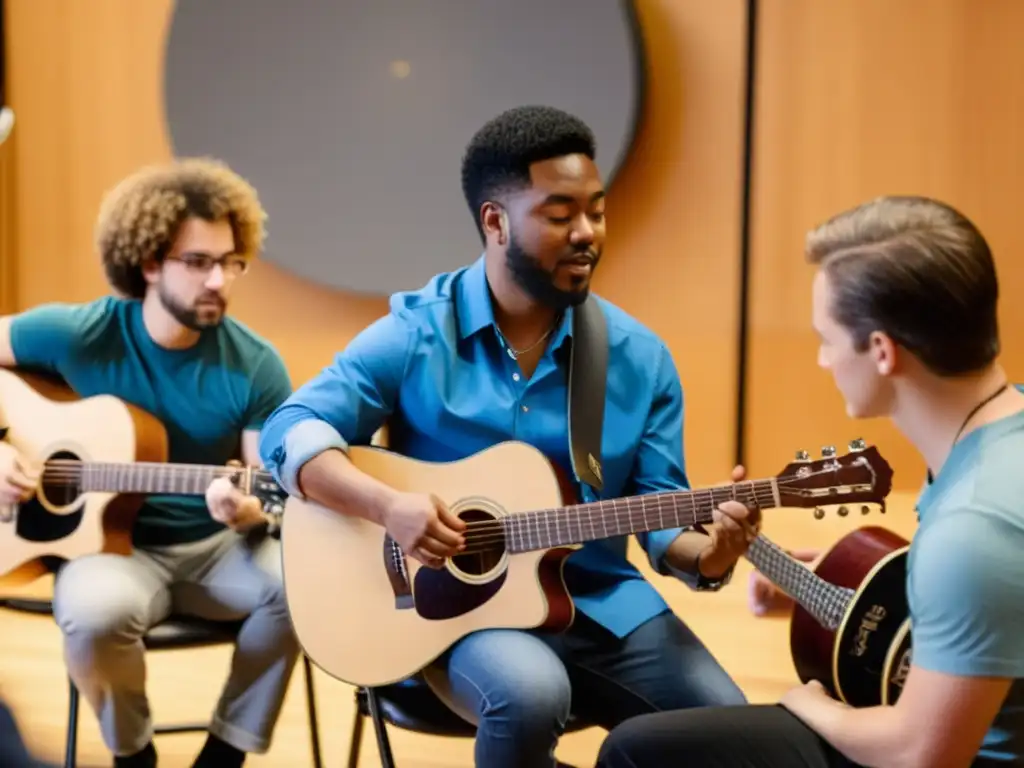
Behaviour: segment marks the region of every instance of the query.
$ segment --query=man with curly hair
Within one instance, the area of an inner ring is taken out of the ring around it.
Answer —
[[[474,136],[463,157],[463,191],[486,252],[473,265],[433,278],[423,289],[393,296],[390,313],[357,336],[326,371],[300,389],[268,419],[259,443],[264,463],[292,494],[383,525],[409,556],[437,568],[463,545],[465,525],[432,496],[397,492],[361,472],[345,457],[347,445],[366,443],[387,420],[391,448],[414,458],[435,461],[457,460],[506,440],[530,442],[572,475],[567,428],[567,380],[573,309],[585,300],[605,243],[605,192],[596,164],[592,131],[578,118],[549,107],[520,107],[496,116]],[[562,635],[500,629],[478,632],[463,639],[426,671],[426,678],[456,710],[480,724],[475,747],[477,765],[493,768],[554,765],[554,749],[571,711],[608,728],[634,715],[666,709],[744,702],[742,693],[721,666],[627,557],[626,537],[589,542],[567,560],[564,576],[578,610],[573,626]],[[622,310],[594,296],[607,321],[609,344],[603,450],[604,499],[688,487],[682,450],[683,398],[673,358],[662,340]],[[724,584],[759,526],[759,515],[726,503],[709,532],[675,529],[637,535],[656,571],[677,576],[697,589],[714,589]],[[595,498],[589,486],[576,484],[583,499]]]
[[[97,224],[97,244],[110,285],[120,294],[81,304],[46,304],[0,320],[0,364],[55,373],[81,396],[113,395],[155,415],[167,429],[170,462],[221,464],[237,459],[258,466],[258,437],[265,419],[292,391],[282,358],[268,342],[225,314],[231,290],[262,250],[265,214],[253,188],[221,162],[205,159],[187,159],[144,169],[123,180],[103,201]],[[97,714],[104,739],[119,766],[156,766],[152,723],[145,688],[143,633],[173,612],[218,620],[243,620],[228,678],[210,725],[210,735],[194,765],[221,768],[242,765],[246,752],[266,752],[298,652],[285,603],[278,541],[267,535],[266,518],[256,497],[243,497],[225,477],[214,482],[203,496],[151,496],[142,507],[133,533],[132,555],[96,554],[77,558],[59,570],[54,589],[54,615],[65,637],[65,656],[72,679]],[[0,503],[31,497],[40,472],[8,444],[0,444]]]

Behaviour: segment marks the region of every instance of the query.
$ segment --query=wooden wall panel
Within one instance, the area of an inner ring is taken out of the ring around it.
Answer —
[[[731,467],[737,300],[737,238],[743,58],[743,0],[639,0],[637,7],[648,45],[650,98],[636,153],[613,190],[609,207],[610,242],[596,284],[599,291],[663,335],[681,369],[687,398],[687,455],[695,482],[719,482]],[[91,239],[97,206],[105,190],[141,164],[164,160],[170,152],[162,105],[162,51],[172,4],[169,0],[9,0],[11,98],[19,117],[16,153],[19,243],[16,306],[22,309],[48,300],[83,301],[107,291]],[[256,266],[239,289],[231,311],[280,347],[296,384],[320,370],[360,329],[387,310],[385,300],[352,296],[318,287],[265,263]],[[456,185],[439,193],[462,194]]]
[[[1024,231],[1020,226],[1020,181],[1024,173],[1024,48],[1019,41],[1024,22],[1024,4],[1013,0],[762,0],[759,44],[752,255],[751,342],[747,436],[752,473],[775,472],[801,447],[816,452],[823,443],[841,445],[856,435],[877,443],[896,469],[896,486],[916,490],[925,473],[911,446],[884,420],[856,423],[849,420],[829,374],[816,367],[817,344],[810,324],[810,287],[813,271],[802,259],[804,232],[832,213],[884,193],[910,193],[936,196],[960,208],[984,230],[996,254],[1003,293],[1001,312],[1005,363],[1012,377],[1024,381],[1024,304],[1014,296],[1024,282]]]

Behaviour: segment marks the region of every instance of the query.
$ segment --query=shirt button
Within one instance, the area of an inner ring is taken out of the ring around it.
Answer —
[[[520,375],[517,373],[513,373],[512,377],[514,381],[519,381],[520,379]]]
[[[522,405],[521,408],[524,413],[529,411],[527,410],[529,410],[528,406],[524,405]]]

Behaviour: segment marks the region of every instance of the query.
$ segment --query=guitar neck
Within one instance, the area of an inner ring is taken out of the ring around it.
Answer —
[[[735,500],[763,509],[781,506],[775,479],[750,481],[698,490],[666,492],[571,505],[559,508],[533,511],[503,518],[508,549],[512,552],[524,552],[643,532],[710,523],[713,519],[713,511],[722,501]]]
[[[819,577],[804,564],[789,555],[763,535],[759,535],[751,544],[745,556],[759,571],[812,615],[824,627],[833,631],[838,630],[853,591],[830,583]]]
[[[218,477],[245,478],[247,471],[243,468],[212,465],[168,464],[154,463],[110,463],[96,462],[80,464],[75,472],[82,491],[93,492],[190,495],[204,495],[211,482]],[[74,471],[69,468],[48,469],[48,473],[57,472],[64,474]]]

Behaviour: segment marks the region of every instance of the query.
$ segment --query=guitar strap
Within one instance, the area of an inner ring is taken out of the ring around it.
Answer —
[[[602,458],[602,441],[609,349],[606,318],[594,295],[588,295],[587,299],[573,310],[573,332],[568,381],[568,418],[571,462],[577,479],[589,485],[596,493],[603,489]]]

